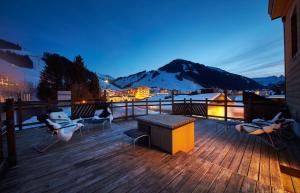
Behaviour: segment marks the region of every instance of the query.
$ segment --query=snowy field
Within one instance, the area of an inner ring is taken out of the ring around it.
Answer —
[[[159,104],[160,99],[162,104],[161,109],[162,113],[166,113],[167,114],[172,112],[172,101],[171,103],[172,98],[168,95],[164,94],[160,95],[153,96],[148,99],[148,114],[159,114],[160,109]],[[174,100],[182,100],[186,99],[188,103],[189,99],[196,100],[205,100],[207,97],[210,101],[215,97],[216,93],[208,93],[210,94],[188,95],[179,95],[175,96]],[[126,116],[126,110],[125,103],[114,103],[112,108],[114,118],[121,118]],[[146,115],[146,101],[135,101],[134,106],[134,116]],[[244,114],[244,107],[228,107],[228,117],[243,118]],[[220,112],[224,112],[224,107],[215,107],[213,108],[209,106],[208,113],[213,115],[216,111]],[[127,106],[127,114],[129,117],[133,115],[132,103],[128,101]],[[24,121],[23,124],[37,123],[38,121],[36,116],[34,116]],[[71,107],[62,107],[63,111],[69,116],[71,116]],[[43,126],[43,124],[38,124],[36,125],[24,126],[23,129],[34,128],[32,127]],[[236,103],[236,105],[243,105],[243,103]],[[204,101],[198,101],[198,103],[204,103]],[[241,100],[241,98],[237,98],[236,100]],[[150,102],[154,100],[156,102]]]

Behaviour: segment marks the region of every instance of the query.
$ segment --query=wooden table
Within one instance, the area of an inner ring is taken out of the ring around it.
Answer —
[[[147,131],[150,133],[151,140],[151,144],[169,153],[174,154],[179,151],[187,152],[193,149],[194,145],[194,124],[195,118],[187,117],[179,115],[163,115],[149,115],[136,118],[138,122],[138,127],[140,130]]]

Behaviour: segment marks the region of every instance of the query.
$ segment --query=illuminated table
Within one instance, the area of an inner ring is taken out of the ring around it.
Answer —
[[[149,115],[136,118],[138,122],[138,128],[143,131],[148,130],[150,133],[151,141],[151,145],[158,147],[160,149],[172,154],[174,154],[179,151],[187,152],[193,149],[194,145],[194,123],[195,119],[193,118],[183,116],[179,115]]]

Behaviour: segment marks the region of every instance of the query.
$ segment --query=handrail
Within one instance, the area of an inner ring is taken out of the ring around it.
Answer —
[[[121,117],[119,118],[135,117],[135,108],[141,108],[146,109],[145,114],[148,114],[149,109],[161,113],[165,111],[162,107],[171,106],[171,111],[173,111],[174,105],[181,104],[191,104],[195,105],[200,104],[205,105],[206,111],[210,107],[224,107],[224,116],[216,116],[207,114],[203,116],[208,118],[208,117],[228,119],[243,119],[241,118],[233,117],[229,117],[227,114],[228,109],[236,107],[237,108],[244,108],[248,106],[248,104],[243,104],[243,100],[210,100],[208,99],[204,100],[188,98],[177,100],[173,99],[153,100],[137,100],[127,101],[129,100],[115,102],[113,101],[105,101],[97,99],[95,100],[90,99],[84,100],[79,100],[75,101],[67,100],[47,102],[43,101],[14,101],[13,107],[17,114],[18,123],[14,126],[22,129],[23,126],[37,125],[41,123],[37,122],[33,123],[22,123],[22,112],[27,111],[25,110],[43,109],[47,108],[51,106],[55,106],[59,108],[66,107],[71,107],[74,105],[88,105],[99,104],[103,103],[109,104],[112,109],[125,108],[125,117]],[[258,105],[264,105],[268,106],[272,104],[267,103],[257,102],[251,102],[251,106]],[[6,104],[1,103],[0,102],[0,107]],[[153,108],[157,106],[159,108]],[[128,111],[129,108],[132,111]]]

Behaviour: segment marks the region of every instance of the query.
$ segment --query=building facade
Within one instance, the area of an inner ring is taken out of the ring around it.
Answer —
[[[300,120],[300,55],[299,51],[300,47],[300,0],[269,0],[269,14],[272,20],[273,19],[281,18],[283,22],[284,38],[284,48],[285,62],[286,92],[286,98],[292,117],[299,122]]]

